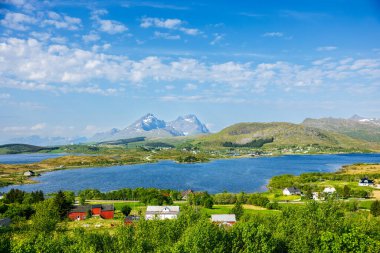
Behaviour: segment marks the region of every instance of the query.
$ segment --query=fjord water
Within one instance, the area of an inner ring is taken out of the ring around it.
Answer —
[[[339,155],[291,155],[275,157],[216,160],[208,163],[186,164],[180,164],[170,161],[162,161],[157,163],[96,168],[87,168],[55,171],[46,173],[39,177],[34,178],[40,182],[36,184],[11,186],[0,188],[1,192],[6,192],[12,188],[16,188],[27,191],[42,190],[47,193],[55,192],[61,189],[77,191],[82,189],[95,188],[104,191],[108,191],[123,188],[150,187],[181,190],[188,189],[213,193],[221,192],[225,190],[231,192],[248,192],[265,191],[269,179],[275,175],[286,174],[299,174],[307,172],[328,172],[335,171],[345,164],[362,163],[380,163],[380,154],[341,154]]]
[[[0,164],[21,164],[38,162],[49,158],[53,158],[63,156],[67,154],[62,154],[56,153],[58,154],[46,153],[33,153],[31,154],[8,154],[0,155]]]

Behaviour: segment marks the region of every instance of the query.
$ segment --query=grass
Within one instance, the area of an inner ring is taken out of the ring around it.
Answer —
[[[367,175],[374,174],[380,174],[380,164],[355,164],[351,165],[344,166],[339,170],[339,174],[369,174]]]
[[[234,205],[214,205],[212,209],[202,208],[201,207],[200,212],[207,215],[207,216],[211,216],[213,214],[227,214],[231,213],[231,211]],[[246,214],[258,214],[269,215],[274,214],[279,212],[280,211],[274,210],[268,210],[264,208],[251,205],[243,205],[245,215]]]

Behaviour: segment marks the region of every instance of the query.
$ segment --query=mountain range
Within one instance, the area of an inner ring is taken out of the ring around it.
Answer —
[[[380,119],[372,118],[367,118],[355,115],[350,118],[346,119],[340,118],[331,118],[333,117],[326,118],[314,119],[308,118],[303,121],[302,125],[316,128],[324,130],[331,131],[346,135],[353,138],[370,142],[380,143]]]
[[[74,138],[68,137],[58,137],[60,136],[52,137],[44,137],[36,135],[32,135],[32,136],[13,138],[8,141],[8,143],[19,143],[32,145],[41,146],[56,146],[72,144],[78,144],[83,143],[87,141],[87,137],[72,137]]]
[[[353,138],[333,131],[329,131],[303,125],[283,122],[273,122],[269,123],[241,123],[230,126],[217,133],[197,139],[196,142],[203,146],[214,147],[260,147],[264,145],[267,147],[283,147],[298,146],[317,145],[326,147],[330,147],[348,149],[352,148],[378,150],[380,146],[374,143],[370,143],[366,141]]]
[[[158,118],[152,114],[148,113],[130,125],[122,129],[113,128],[108,131],[96,134],[89,138],[80,137],[78,138],[67,138],[57,137],[45,138],[37,136],[32,136],[20,139],[13,139],[11,143],[21,143],[46,146],[94,142],[104,142],[120,140],[125,140],[137,137],[144,137],[148,139],[164,138],[168,138],[180,136],[188,136],[205,135],[195,139],[195,141],[207,146],[241,147],[274,146],[305,145],[317,144],[323,146],[347,148],[355,148],[380,150],[380,120],[375,118],[367,118],[355,115],[347,119],[329,117],[325,118],[315,119],[307,118],[301,124],[297,124],[282,122],[260,123],[239,123],[228,127],[215,134],[210,134],[206,126],[194,115],[189,115],[181,116],[174,120],[167,122]]]
[[[209,131],[205,125],[193,114],[178,117],[176,120],[168,122],[157,118],[157,117],[150,113],[148,113],[127,127],[121,130],[115,128],[108,131],[96,134],[87,141],[92,142],[97,142],[131,138],[136,137],[159,138],[171,137],[180,136],[190,136],[209,133]]]

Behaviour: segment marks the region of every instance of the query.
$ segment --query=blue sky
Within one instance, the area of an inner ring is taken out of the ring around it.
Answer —
[[[380,117],[380,4],[376,1],[356,0],[282,1],[65,1],[0,0],[0,140],[35,134],[46,136],[88,136],[113,127],[124,128],[148,111],[165,120],[175,119],[179,115],[194,113],[214,132],[236,122],[261,121],[281,121],[300,122],[307,117],[349,117],[355,113],[370,117]]]

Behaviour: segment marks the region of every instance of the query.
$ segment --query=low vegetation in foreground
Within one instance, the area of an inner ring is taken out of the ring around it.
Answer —
[[[206,193],[190,193],[187,200],[176,201],[183,197],[179,192],[171,190],[141,189],[126,189],[105,193],[94,190],[80,191],[77,197],[73,192],[60,192],[45,197],[41,192],[27,193],[16,190],[7,193],[0,203],[0,216],[13,218],[11,226],[0,228],[0,252],[380,252],[380,204],[377,200],[371,204],[370,211],[359,209],[351,210],[345,202],[332,199],[319,202],[306,200],[303,205],[285,204],[272,206],[277,210],[268,209],[273,202],[261,194],[239,194],[223,193],[212,196]],[[104,220],[98,216],[79,221],[68,221],[67,214],[75,200],[86,204],[114,203],[116,211],[113,219]],[[180,214],[176,220],[144,220],[145,205],[174,205],[181,207]],[[235,213],[239,221],[232,226],[222,226],[214,224],[210,221],[210,215],[217,213]],[[124,224],[124,212],[140,216],[140,220],[130,224]],[[214,204],[217,202],[230,202],[234,204]],[[110,199],[128,199],[133,197],[134,201]],[[257,207],[264,204],[267,208]],[[96,199],[105,198],[110,200]]]
[[[379,180],[380,164],[354,164],[343,168],[335,173],[306,173],[299,176],[287,175],[273,177],[269,184],[269,191],[262,193],[227,193],[209,194],[205,192],[166,190],[150,188],[122,189],[109,192],[101,192],[95,189],[81,190],[77,194],[68,191],[45,195],[41,191],[28,193],[18,190],[10,190],[0,201],[0,218],[12,218],[11,226],[0,228],[0,252],[380,252],[380,212],[379,189],[368,186],[359,186],[358,181],[364,174],[375,181]],[[86,220],[70,221],[67,216],[74,204],[81,205],[113,204],[115,212],[111,219],[87,216]],[[144,220],[145,214],[148,205],[180,206],[180,213],[177,219],[167,220]],[[238,221],[233,226],[222,226],[211,222],[210,216],[214,214],[231,214],[235,214]],[[322,194],[325,187],[336,187],[336,192],[326,194],[316,202],[309,193],[316,191]],[[302,191],[302,195],[283,196],[282,189],[291,186],[299,187]],[[130,223],[124,223],[126,214],[141,218]]]

